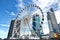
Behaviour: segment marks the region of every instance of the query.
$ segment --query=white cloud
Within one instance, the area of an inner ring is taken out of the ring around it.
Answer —
[[[13,12],[11,12],[7,10],[5,10],[6,13],[11,16],[15,16],[16,14]]]
[[[22,9],[24,7],[23,2],[22,0],[17,0],[18,2],[17,6],[16,4],[17,8],[18,10],[21,6]]]
[[[42,8],[45,12],[46,8],[45,10],[46,6],[48,8],[50,8],[53,3],[58,3],[60,1],[56,0],[33,0],[33,2],[37,5],[41,7],[41,10]]]
[[[5,24],[0,24],[0,26],[5,26],[9,27],[9,25]]]
[[[37,0],[39,1],[33,0],[34,3],[36,3],[36,5],[41,6],[39,7],[43,8],[48,5],[48,2],[49,4],[50,0]]]
[[[60,10],[60,3],[58,3],[58,7]]]
[[[5,38],[7,37],[8,32],[3,30],[0,30],[0,38],[4,39]]]
[[[60,2],[58,5],[60,6]]]
[[[9,14],[10,12],[7,10],[4,11]]]
[[[13,12],[11,12],[11,15],[15,16],[16,14]]]

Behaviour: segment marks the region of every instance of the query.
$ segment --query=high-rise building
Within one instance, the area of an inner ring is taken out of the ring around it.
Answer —
[[[40,19],[39,15],[34,15],[33,17],[33,21],[32,22],[34,31],[38,31],[37,30],[40,25]]]
[[[9,38],[13,35],[12,34],[14,23],[15,20],[11,20],[11,22],[8,34],[7,38]]]
[[[59,33],[59,31],[57,21],[55,17],[55,15],[53,10],[52,7],[48,13],[47,11],[47,17],[50,30],[51,31],[53,31],[55,33]]]
[[[9,38],[10,39],[12,36],[13,35],[13,29],[15,34],[14,37],[17,37],[17,34],[15,33],[15,30],[14,30],[14,23],[15,23],[15,20],[11,20],[10,28],[9,29],[8,35],[7,38]],[[19,20],[17,21],[16,26],[18,28],[17,33],[19,32],[20,33],[20,22],[22,22]],[[19,27],[19,28],[18,27]]]
[[[40,17],[37,13],[36,15],[33,15],[32,20],[32,27],[35,32],[37,32],[38,36],[42,35],[43,33],[42,26],[40,25],[41,19],[40,21]]]

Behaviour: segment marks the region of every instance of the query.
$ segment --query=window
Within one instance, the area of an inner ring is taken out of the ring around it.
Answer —
[[[32,21],[33,19],[32,26],[33,24],[33,28],[35,28],[37,30],[40,26],[40,19],[39,15],[34,15]]]

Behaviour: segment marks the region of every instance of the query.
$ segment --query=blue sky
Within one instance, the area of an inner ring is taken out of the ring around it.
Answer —
[[[60,0],[0,0],[0,38],[6,38],[7,37],[8,29],[9,31],[10,21],[15,18],[16,14],[20,11],[20,9],[25,7],[26,6],[30,4],[35,4],[41,7],[43,11],[45,14],[46,15],[47,10],[48,10],[52,7],[54,9],[56,18],[58,23],[60,23],[60,17],[59,19],[60,15],[59,17],[60,11],[60,2],[59,4]],[[45,22],[45,26],[46,24],[48,22]]]
[[[0,0],[0,30],[3,30],[1,31],[0,32],[0,37],[4,38],[3,37],[8,35],[6,34],[9,28],[10,22],[15,16],[14,16],[18,11],[15,5],[17,4],[17,1],[15,0]],[[5,34],[3,33],[6,32]]]

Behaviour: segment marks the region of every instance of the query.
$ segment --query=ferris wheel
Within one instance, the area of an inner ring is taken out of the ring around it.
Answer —
[[[42,27],[44,20],[44,15],[41,8],[38,6],[34,4],[33,4],[26,6],[26,7],[21,9],[21,11],[17,14],[14,24],[13,32],[12,33],[12,37],[10,38],[20,38],[21,34],[21,31],[20,33],[21,29],[23,30],[21,27],[24,25],[25,28],[28,27],[31,32],[32,35],[33,32],[37,34],[37,36],[40,35],[40,31]],[[16,27],[18,19],[19,20],[20,20],[22,21],[18,23],[19,25],[19,27]],[[24,34],[25,32],[26,28],[24,31]],[[19,29],[20,31],[18,31]],[[21,24],[21,25],[20,26],[20,24]]]

